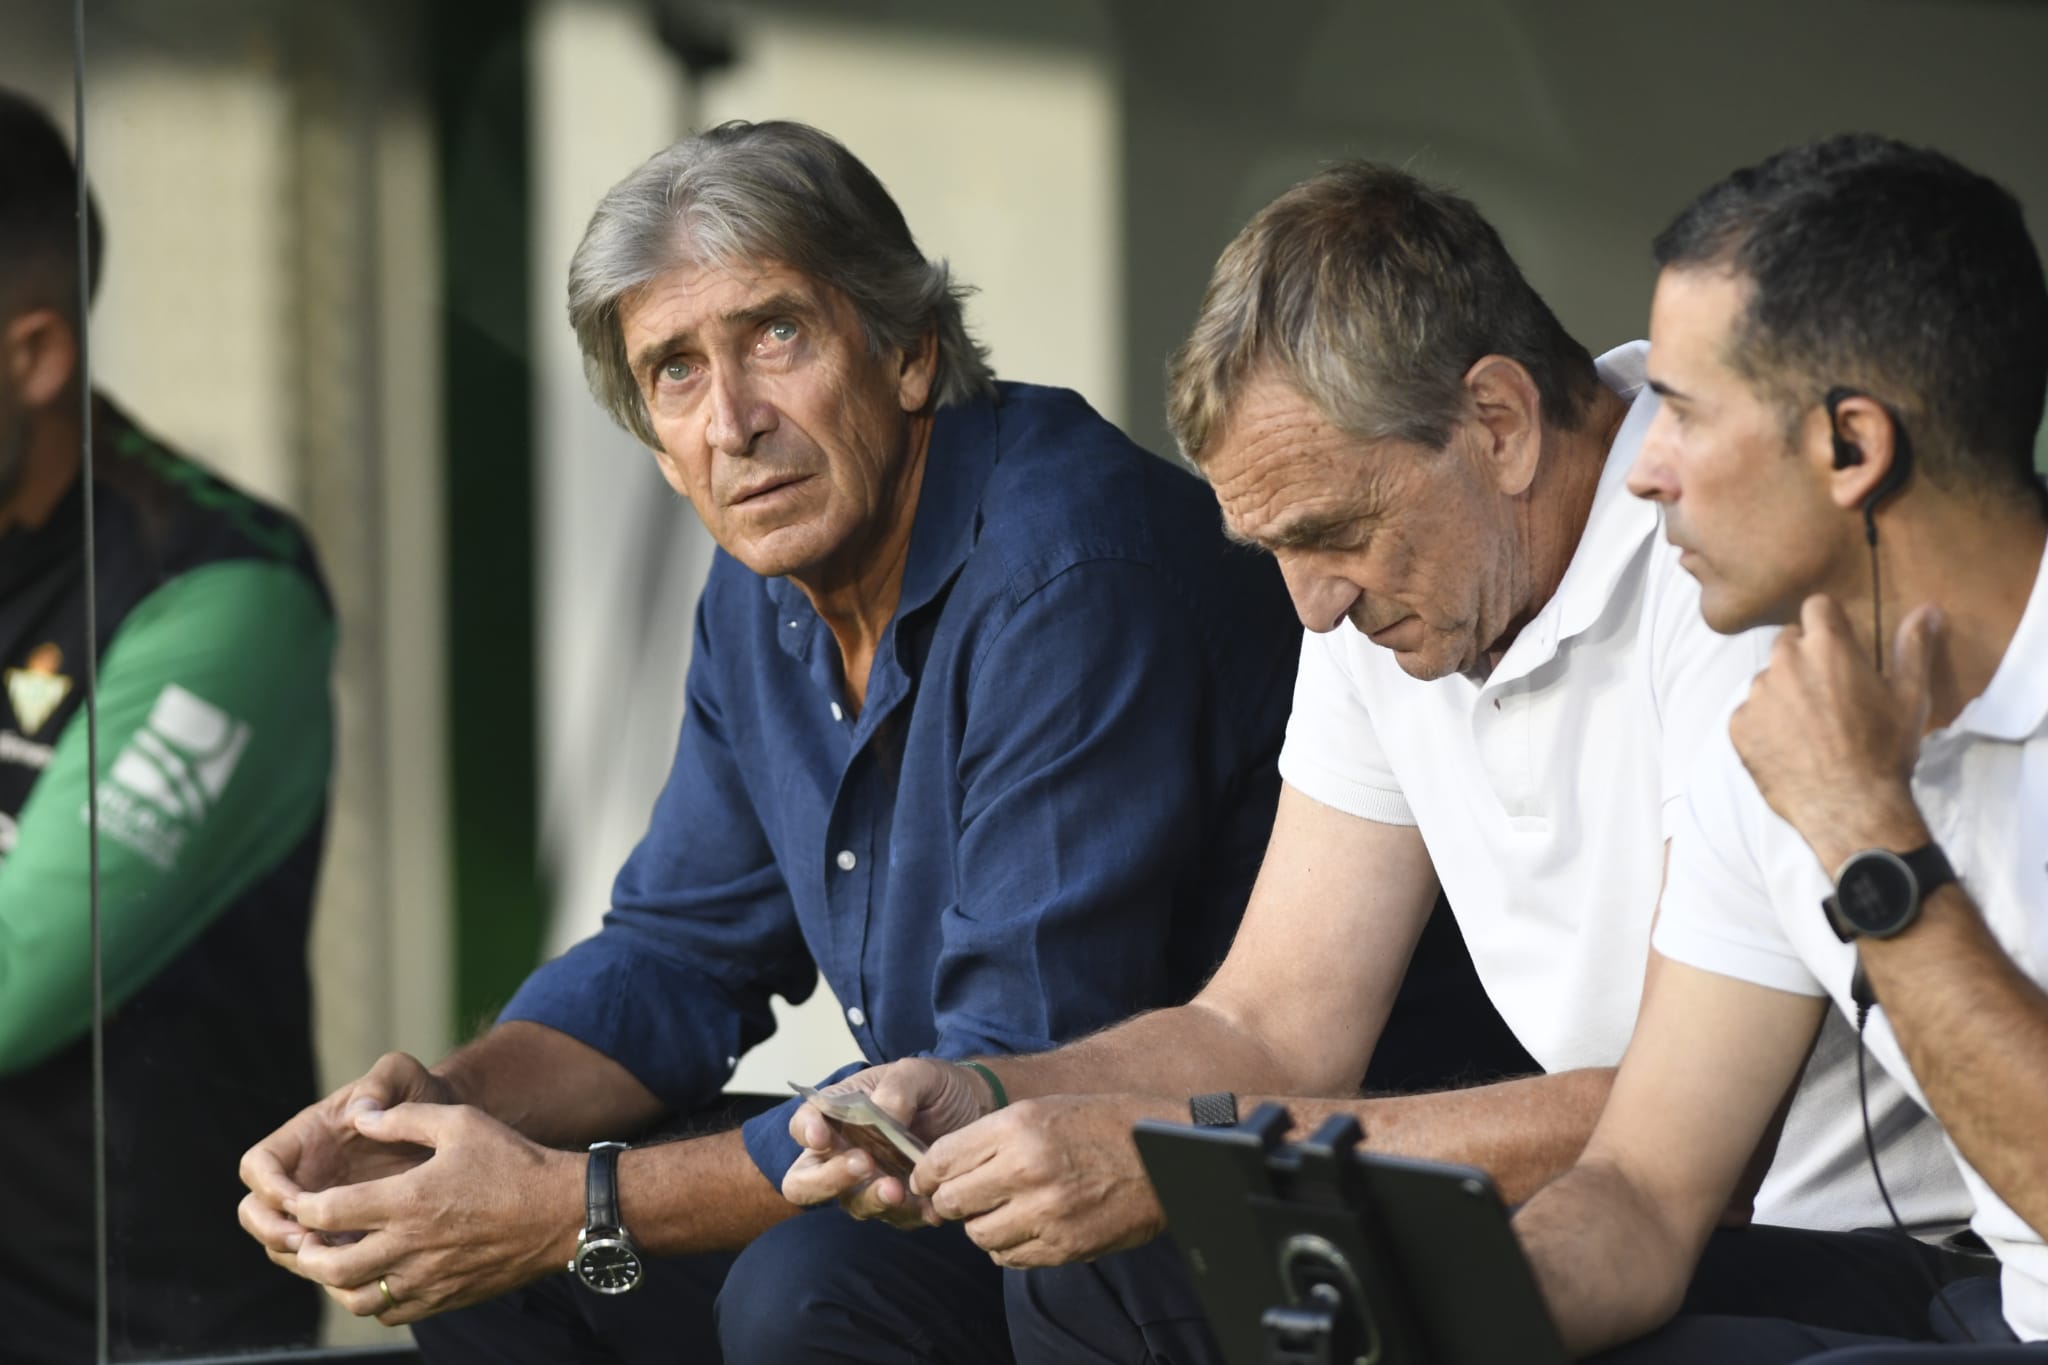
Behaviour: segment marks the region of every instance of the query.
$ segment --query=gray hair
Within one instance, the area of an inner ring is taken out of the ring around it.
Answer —
[[[628,294],[683,264],[729,267],[778,262],[847,295],[859,317],[871,354],[914,349],[935,334],[937,349],[932,405],[939,408],[993,394],[994,378],[985,351],[967,331],[962,301],[972,290],[952,281],[946,261],[927,259],[919,250],[897,205],[874,174],[835,138],[802,123],[734,121],[683,139],[652,157],[605,194],[569,266],[568,309],[594,397],[618,423],[651,448],[659,445],[625,351],[618,307]]]
[[[1497,234],[1470,202],[1395,168],[1355,160],[1335,165],[1286,192],[1254,217],[1219,257],[1191,335],[1169,361],[1168,423],[1186,459],[1199,465],[1247,381],[1269,366],[1297,388],[1337,427],[1363,440],[1403,439],[1437,450],[1467,407],[1462,377],[1485,354],[1501,354],[1523,365],[1535,382],[1545,423],[1575,430],[1599,381],[1592,361],[1521,274]]]

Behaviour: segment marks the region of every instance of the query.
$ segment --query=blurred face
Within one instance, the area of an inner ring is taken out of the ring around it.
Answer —
[[[1441,452],[1401,440],[1365,442],[1329,424],[1313,403],[1282,378],[1264,375],[1247,384],[1203,463],[1231,536],[1274,553],[1304,627],[1323,633],[1348,620],[1374,643],[1391,650],[1406,673],[1423,681],[1477,669],[1516,616],[1517,584],[1525,581],[1510,507],[1471,448],[1480,433],[1463,422]]]
[[[844,296],[785,266],[768,264],[739,270],[686,266],[663,275],[621,301],[620,322],[628,360],[660,444],[657,460],[669,484],[688,499],[718,544],[757,574],[813,581],[856,575],[916,492],[910,457],[912,415],[923,408],[932,380],[932,347],[917,357],[870,355],[856,312]]]
[[[1794,621],[1803,598],[1824,585],[1843,523],[1828,490],[1829,445],[1825,418],[1817,404],[1795,436],[1788,435],[1782,410],[1762,397],[1726,362],[1729,344],[1747,306],[1748,284],[1721,270],[1683,269],[1663,271],[1652,302],[1649,380],[1663,398],[1628,479],[1631,492],[1662,504],[1666,539],[1681,550],[1681,565],[1700,582],[1704,618],[1714,630],[1730,634],[1756,625]]]

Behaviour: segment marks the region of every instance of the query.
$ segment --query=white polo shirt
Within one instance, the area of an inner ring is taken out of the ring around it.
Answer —
[[[1636,1021],[1668,837],[1700,742],[1725,714],[1728,699],[1768,658],[1769,632],[1720,637],[1701,620],[1697,586],[1662,539],[1659,508],[1629,495],[1624,481],[1658,402],[1644,384],[1645,342],[1600,357],[1601,380],[1632,403],[1604,467],[1584,534],[1555,595],[1524,628],[1490,676],[1417,681],[1349,624],[1306,639],[1280,772],[1292,787],[1323,804],[1378,823],[1418,825],[1488,994],[1522,1044],[1547,1071],[1617,1065]],[[1760,1221],[1837,1229],[1878,1223],[1887,1217],[1862,1165],[1861,1130],[1854,1121],[1853,1041],[1838,1022],[1824,1033],[1756,1207]],[[1908,1217],[1920,1222],[1961,1221],[1968,1203],[1931,1135],[1916,1142],[1906,1133],[1918,1111],[1888,1082],[1872,1092],[1873,1112],[1902,1151],[1885,1166],[1928,1176]],[[1843,1093],[1852,1105],[1847,1119],[1833,1114]]]
[[[1671,875],[1655,945],[1671,959],[1779,990],[1834,999],[1846,1020],[1855,1017],[1850,988],[1857,953],[1828,927],[1821,904],[1833,882],[1803,838],[1765,804],[1721,725],[1701,757],[1674,836]],[[2018,629],[1986,690],[1966,706],[1952,724],[1925,737],[1910,783],[1922,815],[1999,944],[2031,979],[2048,986],[2048,709],[2048,561],[2044,559]],[[2048,1247],[1951,1147],[1947,1148],[1975,1203],[1972,1225],[2001,1258],[2005,1317],[2022,1340],[2048,1340]],[[1881,1006],[1870,1014],[1866,1036],[1872,1057],[1925,1104]],[[1897,1190],[1889,1154],[1880,1156],[1884,1179]]]

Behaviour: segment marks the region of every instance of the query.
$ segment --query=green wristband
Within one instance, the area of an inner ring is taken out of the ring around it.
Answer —
[[[998,1110],[1007,1106],[1008,1102],[1006,1091],[1000,1079],[990,1067],[975,1061],[963,1061],[958,1064],[979,1074],[989,1085],[994,1101],[994,1109]]]

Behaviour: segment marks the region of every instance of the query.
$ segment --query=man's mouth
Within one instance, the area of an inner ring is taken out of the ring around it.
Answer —
[[[1380,627],[1368,633],[1368,638],[1376,644],[1389,647],[1391,637],[1417,619],[1412,614]]]
[[[737,496],[733,497],[727,505],[735,507],[768,497],[806,481],[811,476],[800,474],[790,474],[759,480],[741,489]]]

